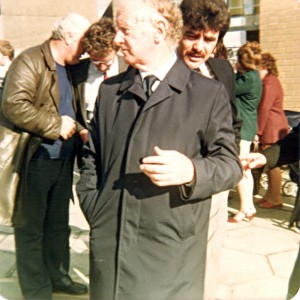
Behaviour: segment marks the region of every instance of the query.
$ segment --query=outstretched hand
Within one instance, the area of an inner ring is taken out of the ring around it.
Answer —
[[[245,171],[249,169],[258,168],[264,166],[266,163],[266,158],[263,154],[256,152],[255,153],[251,153],[242,155],[239,156],[239,158],[243,167],[243,168]]]
[[[156,146],[155,145],[154,150],[155,155],[143,158],[141,163],[140,168],[143,173],[148,176],[155,185],[162,186],[168,186],[185,184],[191,182],[194,178],[195,171],[194,166],[191,160],[183,154],[177,151],[173,150],[163,150]]]

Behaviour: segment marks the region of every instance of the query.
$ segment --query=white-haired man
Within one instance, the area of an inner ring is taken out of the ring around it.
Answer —
[[[86,18],[75,13],[69,13],[54,24],[51,37],[41,45],[30,48],[21,53],[13,62],[9,70],[5,84],[1,109],[0,143],[4,141],[14,132],[26,132],[31,135],[25,149],[23,142],[17,145],[23,154],[23,164],[13,220],[15,230],[16,252],[18,277],[22,293],[25,299],[52,299],[52,292],[59,292],[77,295],[87,293],[87,286],[73,281],[68,274],[69,270],[69,241],[70,229],[68,225],[68,213],[70,198],[72,198],[72,171],[75,152],[76,124],[76,107],[66,65],[79,62],[82,51],[81,40],[90,23]]]
[[[83,211],[91,226],[90,299],[153,300],[194,300],[203,298],[207,234],[211,195],[234,186],[241,177],[242,173],[236,152],[229,101],[225,88],[217,81],[201,76],[187,67],[183,61],[177,58],[175,51],[182,32],[182,20],[180,10],[172,0],[119,0],[115,5],[117,30],[115,43],[120,46],[126,62],[132,66],[126,72],[106,80],[101,84],[91,125],[91,134],[83,161],[82,175],[77,188]]]

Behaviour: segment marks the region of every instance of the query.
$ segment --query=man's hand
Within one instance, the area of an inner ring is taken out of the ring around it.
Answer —
[[[76,131],[76,126],[75,121],[70,117],[65,115],[61,117],[62,119],[62,123],[60,133],[60,137],[65,140],[67,140],[71,138],[74,134]]]
[[[165,186],[180,185],[185,184],[191,182],[194,178],[195,173],[194,166],[191,160],[180,152],[173,150],[161,150],[158,146],[154,147],[155,156],[150,156],[143,158],[140,167],[141,171],[150,178],[153,183],[159,186]]]
[[[80,132],[79,130],[79,134],[84,144],[88,142],[88,130],[86,129],[82,129]]]
[[[239,158],[243,167],[243,169],[246,171],[248,169],[258,168],[264,166],[266,163],[266,158],[263,154],[256,152],[255,153],[251,153],[243,155],[240,155]]]

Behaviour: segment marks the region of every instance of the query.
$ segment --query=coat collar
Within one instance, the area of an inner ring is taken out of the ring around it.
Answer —
[[[178,58],[175,63],[169,71],[163,81],[159,85],[156,91],[152,95],[150,99],[146,102],[150,103],[145,106],[152,106],[170,96],[175,90],[178,94],[184,89],[188,81],[190,74],[190,69],[186,66],[182,60]],[[145,101],[147,100],[144,90],[143,91],[142,81],[138,70],[132,67],[129,67],[128,71],[122,81],[119,90],[120,93],[125,93],[127,89],[127,91],[131,93],[136,95]]]
[[[55,71],[56,69],[56,65],[51,52],[50,45],[50,39],[49,39],[45,41],[41,46],[42,51],[44,55],[45,61],[50,70]]]

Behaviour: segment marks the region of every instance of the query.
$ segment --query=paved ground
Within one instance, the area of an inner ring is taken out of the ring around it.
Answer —
[[[284,300],[286,296],[288,281],[299,246],[299,234],[291,230],[287,226],[290,215],[293,208],[294,197],[284,197],[284,205],[282,209],[272,209],[268,210],[258,209],[257,215],[252,222],[241,222],[237,224],[227,223],[227,235],[222,255],[222,263],[219,272],[217,294],[216,300]],[[71,205],[70,216],[70,224],[72,228],[71,241],[71,277],[83,283],[88,283],[88,251],[89,229],[77,203]],[[15,264],[15,253],[13,232],[11,228],[0,227],[0,300],[5,299],[9,300],[22,299],[18,285]],[[229,210],[234,211],[238,206],[236,191],[230,191]],[[89,299],[88,295],[80,297],[73,297],[56,294],[54,300],[72,299],[83,300]]]

